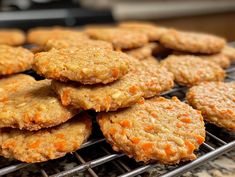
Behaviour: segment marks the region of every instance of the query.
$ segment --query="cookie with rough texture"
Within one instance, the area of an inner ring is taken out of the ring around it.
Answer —
[[[129,66],[128,60],[129,56],[121,52],[111,51],[98,48],[68,48],[61,50],[53,49],[49,50],[51,51],[38,53],[35,55],[34,70],[36,70],[38,74],[45,76],[47,78],[63,81],[71,80],[72,81],[76,81],[85,84],[91,84],[102,83],[106,84],[120,78],[126,74],[128,70]]]
[[[7,158],[13,158],[24,162],[31,163],[42,162],[47,161],[53,159],[59,158],[69,153],[76,151],[87,139],[91,133],[92,125],[91,119],[89,118],[87,114],[84,113],[77,116],[71,120],[65,123],[58,126],[33,132],[14,129],[0,129],[0,155],[1,155]]]
[[[24,84],[27,84],[35,81],[36,80],[32,77],[28,75],[22,74],[18,74],[14,75],[11,75],[7,77],[1,78],[0,81],[0,102],[3,102],[7,100],[9,94],[13,93],[19,89],[19,88],[24,87]]]
[[[63,39],[52,39],[48,41],[45,47],[46,50],[49,50],[53,48],[57,49],[72,48],[76,47],[81,48],[99,48],[109,50],[113,50],[113,47],[111,43],[105,41],[97,40],[83,39],[79,39],[73,38],[75,39],[69,39],[65,38]]]
[[[201,55],[199,54],[194,56],[197,56],[204,60],[210,61],[214,63],[215,63],[223,68],[228,68],[230,66],[231,62],[229,58],[224,54],[222,53],[224,52],[220,52],[220,53],[208,55]],[[172,53],[175,55],[181,55],[179,56],[186,55],[191,55],[188,53],[183,52],[175,51]]]
[[[104,111],[113,111],[119,108],[128,107],[142,100],[142,97],[148,98],[159,94],[172,88],[174,83],[173,82],[173,75],[166,70],[165,68],[154,65],[150,66],[145,66],[149,64],[146,64],[132,58],[130,70],[127,74],[120,79],[112,83],[105,85],[84,86],[77,83],[64,83],[56,81],[52,81],[52,86],[55,91],[59,96],[64,106],[71,105],[76,108],[80,108],[85,110],[92,109],[97,112]]]
[[[164,32],[168,31],[167,30],[166,28],[157,26],[152,23],[144,22],[123,22],[119,24],[119,27],[126,29],[137,31],[146,34],[148,37],[149,41],[158,41]]]
[[[71,28],[57,27],[38,27],[30,30],[29,31],[27,35],[27,42],[29,43],[36,44],[40,46],[44,46],[47,42],[48,40],[53,39],[65,39],[63,38],[72,39],[87,39],[87,36],[82,32]]]
[[[0,29],[0,44],[11,45],[11,46],[22,45],[25,41],[25,35],[23,31],[16,29]]]
[[[205,81],[222,81],[225,77],[225,71],[218,65],[210,61],[208,61],[204,60],[199,57],[191,55],[171,55],[161,62],[161,65],[165,67],[171,72],[174,74],[175,80],[179,85],[188,86],[193,86]]]
[[[64,107],[57,98],[56,95],[51,88],[51,81],[47,80],[37,81],[28,79],[25,83],[19,82],[13,85],[16,87],[10,87],[6,88],[2,87],[1,90],[6,90],[4,93],[6,93],[6,98],[2,99],[0,103],[0,128],[9,127],[23,129],[31,131],[49,127],[55,126],[64,122],[73,117],[79,111],[73,109],[69,107]],[[6,91],[9,91],[10,92],[7,95]]]
[[[223,68],[228,68],[230,66],[231,62],[229,58],[221,52],[221,53],[210,55],[199,55],[199,57],[205,60],[213,62],[217,64]]]
[[[100,113],[98,115],[97,120],[104,135],[114,150],[123,152],[130,157],[132,157],[137,161],[149,162],[152,161],[158,161],[167,164],[173,164],[178,163],[181,161],[190,160],[194,160],[196,157],[194,150],[198,149],[205,139],[205,129],[203,119],[200,112],[195,110],[188,105],[179,101],[175,96],[171,99],[166,99],[162,97],[158,97],[152,99],[146,100],[141,104],[137,104],[129,108],[120,110],[116,112]]]
[[[235,82],[228,83],[220,82],[209,82],[205,83],[201,83],[200,85],[190,88],[187,94],[186,98],[189,104],[193,106],[196,109],[201,111],[203,116],[205,120],[220,127],[233,131],[235,131]]]
[[[0,45],[0,75],[5,75],[12,74],[24,71],[32,68],[33,60],[34,55],[28,50],[21,47],[15,47],[4,45]]]
[[[222,49],[221,53],[225,55],[226,57],[230,59],[230,61],[234,62],[235,60],[235,48],[227,45]]]
[[[225,45],[225,40],[222,38],[213,35],[200,33],[190,32],[183,32],[175,30],[169,30],[164,33],[163,34],[160,39],[160,43],[164,45],[164,46],[168,48],[185,52],[196,53],[209,54],[218,53],[222,50]]]
[[[93,27],[95,28],[90,27],[85,29],[85,33],[91,38],[93,39],[102,40],[112,43],[114,48],[117,50],[126,49],[131,49],[141,47],[147,44],[148,43],[148,39],[146,35],[142,33],[131,30],[119,28],[105,27]]]
[[[142,47],[130,50],[124,51],[124,52],[133,57],[140,60],[144,59],[148,57],[152,56],[153,51],[154,51],[157,46],[157,44],[155,43],[150,43]]]

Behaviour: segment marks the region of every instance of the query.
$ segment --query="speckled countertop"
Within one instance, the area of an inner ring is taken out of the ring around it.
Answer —
[[[182,175],[182,177],[235,177],[235,149],[207,163],[202,165],[202,166],[195,169]],[[157,168],[155,169],[154,169],[149,172],[149,176],[158,176],[159,174],[159,169]]]

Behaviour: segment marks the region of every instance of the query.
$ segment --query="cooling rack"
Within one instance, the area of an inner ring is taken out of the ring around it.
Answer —
[[[62,158],[43,163],[31,164],[23,163],[16,161],[11,161],[0,157],[0,176],[27,176],[27,173],[30,177],[37,176],[49,177],[80,176],[94,177],[103,176],[109,176],[130,177],[144,175],[151,169],[155,168],[159,169],[159,176],[164,177],[180,176],[186,172],[192,170],[221,155],[231,150],[235,150],[235,135],[221,128],[219,128],[210,124],[206,124],[206,141],[201,146],[197,152],[198,158],[191,162],[186,162],[175,165],[164,165],[157,163],[147,164],[137,163],[132,159],[130,159],[121,153],[114,152],[106,142],[95,121],[94,122],[94,128],[92,136],[87,142],[83,144],[79,150],[73,153],[69,154]],[[178,86],[176,86],[171,90],[160,95],[168,97],[176,96],[184,102],[184,99],[187,88]],[[235,62],[231,67],[226,70],[227,76],[225,82],[235,81]],[[34,76],[38,79],[37,75],[31,71],[26,73]],[[95,112],[88,112],[94,117],[95,117]]]

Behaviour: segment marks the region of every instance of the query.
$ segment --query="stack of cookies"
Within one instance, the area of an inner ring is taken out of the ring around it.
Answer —
[[[90,110],[97,112],[97,121],[108,143],[110,143],[115,151],[123,152],[137,161],[148,162],[157,161],[167,164],[173,164],[197,158],[194,152],[205,141],[205,134],[204,119],[217,125],[234,131],[235,90],[234,83],[212,82],[207,81],[222,81],[225,76],[224,68],[229,66],[235,55],[234,49],[225,45],[225,39],[210,35],[179,31],[157,26],[150,23],[127,22],[108,27],[100,26],[86,27],[84,31],[79,31],[74,29],[57,27],[51,28],[38,28],[30,30],[27,36],[27,42],[38,45],[33,58],[33,53],[21,55],[31,65],[27,67],[20,65],[21,70],[14,69],[15,72],[5,71],[9,74],[24,71],[32,66],[35,71],[46,79],[37,81],[30,76],[22,74],[9,76],[0,80],[0,89],[1,93],[0,102],[0,155],[9,158],[13,158],[29,163],[40,162],[61,157],[70,152],[76,151],[87,139],[91,133],[92,128],[90,116],[85,111]],[[174,81],[180,85],[189,87],[193,86],[187,94],[187,100],[194,108],[174,97],[167,100],[159,95],[170,90],[174,85]],[[217,97],[208,97],[203,101],[206,93],[201,90],[209,88]],[[16,51],[10,48],[4,50],[3,54],[14,56]],[[215,99],[222,100],[214,105]],[[164,60],[158,62],[159,56]],[[4,71],[0,67],[0,73]]]
[[[159,65],[156,59],[147,59],[152,56],[152,46],[156,47],[158,43],[152,43],[147,34],[140,31],[133,32],[132,30],[115,27],[94,27],[85,29],[85,33],[92,39],[68,39],[53,39],[48,41],[44,48],[45,52],[37,53],[35,56],[34,70],[39,74],[49,79],[52,79],[52,88],[58,96],[63,106],[83,110],[93,110],[98,113],[97,120],[106,139],[112,146],[114,150],[125,152],[129,157],[133,157],[138,161],[148,162],[153,160],[157,160],[163,163],[177,163],[183,160],[192,160],[196,158],[194,152],[204,140],[205,136],[204,123],[201,114],[186,104],[181,102],[176,98],[169,100],[162,97],[153,97],[171,89],[174,85],[173,76],[165,67]],[[139,53],[144,53],[142,48],[147,48],[149,51],[145,57],[134,57]],[[175,132],[169,133],[173,126],[177,126],[177,130],[183,130],[176,133]],[[185,136],[185,125],[192,134]],[[165,113],[170,109],[170,113]]]

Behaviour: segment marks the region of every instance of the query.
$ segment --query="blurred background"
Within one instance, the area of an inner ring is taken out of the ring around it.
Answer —
[[[120,21],[135,20],[153,21],[160,25],[174,27],[180,29],[198,31],[207,32],[219,35],[225,37],[230,41],[235,41],[235,0],[0,0],[0,27],[17,27],[26,30],[32,27],[39,26],[52,26],[56,25],[69,26],[78,26],[97,23],[112,23]]]

